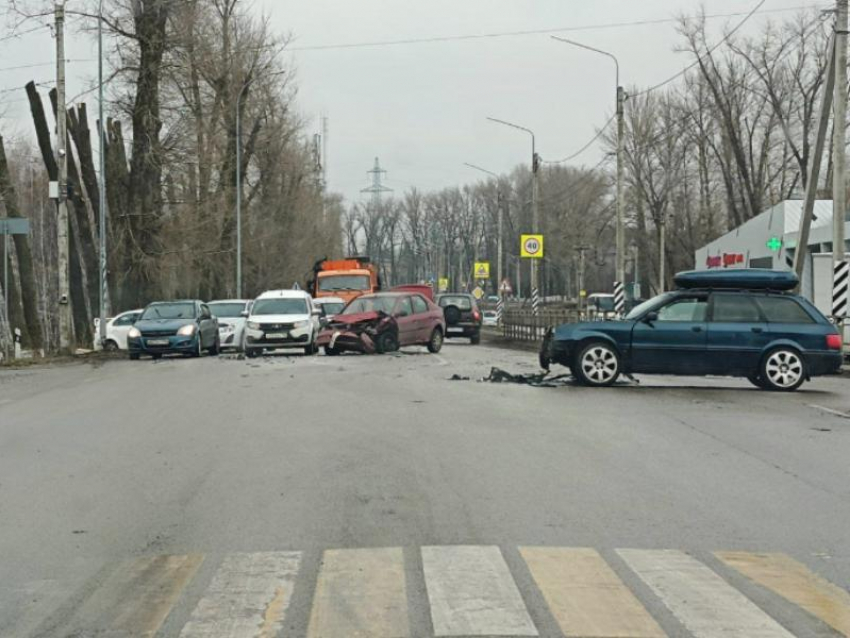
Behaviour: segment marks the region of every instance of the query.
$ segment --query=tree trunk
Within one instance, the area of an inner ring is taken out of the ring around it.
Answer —
[[[14,235],[13,238],[18,265],[24,321],[20,322],[24,342],[34,350],[42,350],[43,344],[41,323],[38,311],[38,296],[36,286],[33,262],[29,239],[28,235]],[[2,136],[0,136],[0,198],[5,203],[6,212],[9,217],[21,217],[16,193],[9,174],[7,160]]]

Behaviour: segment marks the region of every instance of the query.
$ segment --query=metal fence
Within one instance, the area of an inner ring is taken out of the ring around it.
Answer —
[[[558,308],[550,308],[543,307],[535,317],[529,309],[521,310],[506,308],[503,315],[502,332],[504,338],[525,341],[541,341],[546,331],[550,327],[565,323],[577,322],[579,318],[579,313],[577,309]]]

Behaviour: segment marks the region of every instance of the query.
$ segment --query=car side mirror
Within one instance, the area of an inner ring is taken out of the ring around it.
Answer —
[[[248,318],[249,316],[249,312],[248,310],[244,310],[240,312],[240,316],[244,318]]]
[[[643,317],[643,322],[651,325],[658,320],[659,316],[657,311],[651,311]]]
[[[321,309],[315,308],[314,308],[311,315],[321,317],[323,313]]]

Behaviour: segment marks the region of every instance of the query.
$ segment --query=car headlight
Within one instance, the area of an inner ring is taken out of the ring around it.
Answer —
[[[252,321],[248,321],[246,324],[249,329],[256,330],[260,330],[260,324],[257,322]]]
[[[196,326],[193,324],[188,324],[181,327],[176,333],[180,336],[192,336],[195,334]]]
[[[133,339],[140,338],[141,334],[140,330],[135,327],[131,327],[128,332],[128,337]]]
[[[308,327],[310,325],[310,321],[308,320],[303,320],[305,321],[300,321],[294,322],[293,327],[297,329],[302,328]]]

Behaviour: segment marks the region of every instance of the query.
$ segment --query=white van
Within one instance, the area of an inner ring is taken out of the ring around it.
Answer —
[[[319,319],[320,311],[315,308],[311,296],[306,292],[299,290],[275,290],[262,293],[244,314],[246,321],[243,342],[243,349],[247,356],[253,357],[270,350],[301,348],[308,356],[317,353],[316,340],[320,324]]]

